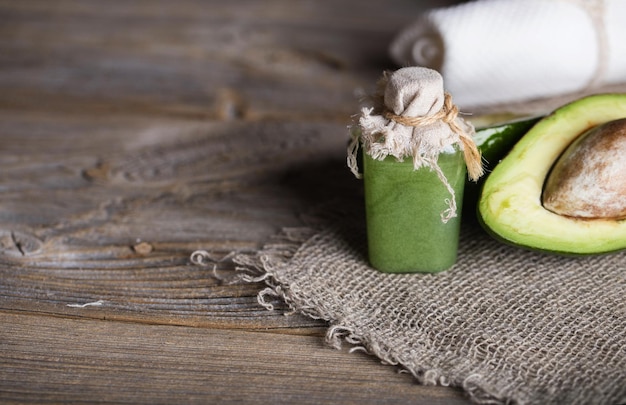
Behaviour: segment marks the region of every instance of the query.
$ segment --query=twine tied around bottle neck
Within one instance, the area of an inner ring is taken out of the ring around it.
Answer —
[[[405,116],[397,115],[388,109],[383,110],[383,116],[388,119],[400,124],[407,126],[416,127],[431,125],[441,120],[449,125],[450,129],[459,136],[462,147],[464,158],[470,179],[474,181],[478,180],[484,173],[481,155],[472,137],[462,128],[455,122],[459,112],[457,105],[453,104],[451,95],[445,91],[444,96],[444,102],[442,108],[434,114],[426,116],[409,117]]]
[[[473,140],[473,126],[458,116],[459,111],[452,101],[452,96],[443,90],[443,79],[439,73],[431,69],[419,67],[407,67],[391,73],[385,72],[378,84],[378,92],[373,96],[374,107],[362,107],[357,126],[353,126],[351,130],[352,141],[348,147],[347,165],[357,178],[361,178],[358,168],[357,157],[360,145],[363,153],[376,160],[384,160],[390,155],[400,162],[409,157],[413,160],[414,171],[424,167],[434,172],[450,194],[450,198],[445,200],[447,207],[441,214],[443,224],[457,216],[455,191],[438,164],[439,154],[453,152],[456,146],[461,150],[468,175],[474,182],[483,174],[482,157]]]

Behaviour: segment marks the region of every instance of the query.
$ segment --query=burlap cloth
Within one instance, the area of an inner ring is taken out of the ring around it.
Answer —
[[[462,387],[474,402],[517,404],[617,404],[626,402],[626,253],[578,258],[554,256],[507,246],[493,240],[475,223],[468,221],[463,225],[458,263],[450,270],[437,274],[383,274],[369,267],[366,258],[365,222],[358,197],[338,202],[325,210],[326,221],[318,219],[305,228],[287,229],[257,254],[237,256],[235,260],[242,270],[256,272],[268,287],[258,295],[260,303],[271,309],[271,296],[279,296],[295,311],[330,322],[326,342],[337,348],[345,341],[413,374],[420,383]]]

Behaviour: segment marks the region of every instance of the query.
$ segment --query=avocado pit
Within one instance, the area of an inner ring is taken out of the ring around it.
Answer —
[[[583,219],[611,219],[618,220],[626,218],[626,118],[616,120],[591,128],[579,136],[567,148],[553,166],[547,178],[542,195],[542,204],[544,208],[559,215]]]

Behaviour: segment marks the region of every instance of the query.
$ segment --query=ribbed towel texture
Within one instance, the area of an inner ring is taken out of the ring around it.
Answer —
[[[542,98],[592,89],[605,84],[626,82],[626,0],[480,0],[449,7],[430,10],[420,15],[414,23],[401,31],[390,46],[391,57],[401,66],[423,66],[437,70],[442,74],[446,88],[453,96],[455,103],[465,110],[483,106]]]

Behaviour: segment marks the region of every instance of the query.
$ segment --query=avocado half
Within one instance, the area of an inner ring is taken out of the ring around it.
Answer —
[[[566,254],[580,255],[604,253],[626,249],[626,219],[584,219],[555,214],[542,206],[542,194],[545,182],[553,165],[568,146],[579,136],[589,129],[607,122],[626,117],[626,94],[601,94],[583,98],[561,107],[535,124],[519,141],[502,161],[496,166],[483,185],[478,205],[478,218],[485,229],[500,241],[535,250]]]

